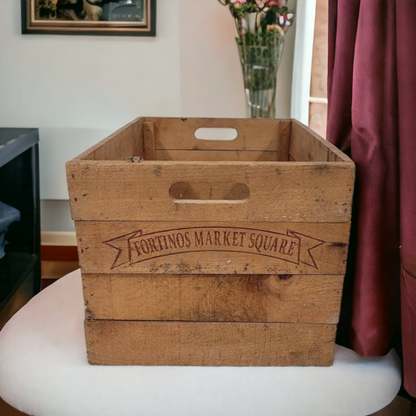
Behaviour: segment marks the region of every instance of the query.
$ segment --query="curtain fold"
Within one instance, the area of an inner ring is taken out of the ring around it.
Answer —
[[[403,359],[404,369],[404,387],[412,396],[416,398],[416,52],[415,48],[416,42],[416,32],[414,24],[416,17],[416,0],[396,0],[396,36],[398,83],[399,140],[400,174],[400,219],[401,241],[401,256],[402,272],[401,281],[402,315]]]
[[[326,138],[352,157],[357,166],[351,240],[338,337],[338,341],[348,345],[363,356],[377,356],[385,354],[400,341],[400,329],[402,324],[403,355],[405,386],[410,395],[416,397],[416,268],[416,52],[416,32],[414,24],[416,20],[416,0],[329,0],[328,123]]]

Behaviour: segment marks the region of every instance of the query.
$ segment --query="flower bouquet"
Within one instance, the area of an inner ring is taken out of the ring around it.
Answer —
[[[283,47],[285,34],[292,24],[294,15],[290,13],[286,4],[286,0],[218,0],[223,6],[228,6],[236,25],[238,36],[236,40],[243,72],[244,84],[247,100],[249,115],[253,118],[275,118],[275,104],[277,71],[280,63]]]

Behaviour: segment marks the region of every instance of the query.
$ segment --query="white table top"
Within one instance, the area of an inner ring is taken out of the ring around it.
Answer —
[[[365,359],[345,348],[336,345],[335,362],[332,367],[215,367],[132,367],[90,366],[87,362],[83,329],[84,312],[80,271],[75,271],[45,289],[12,318],[0,333],[0,396],[11,405],[29,414],[39,416],[208,416],[300,416],[368,415],[384,407],[392,401],[399,389],[401,381],[400,362],[394,351],[381,358]]]

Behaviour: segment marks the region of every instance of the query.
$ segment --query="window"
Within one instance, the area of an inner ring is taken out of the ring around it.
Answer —
[[[296,37],[294,63],[294,71],[292,89],[291,117],[295,118],[307,125],[323,137],[326,137],[327,113],[327,66],[328,46],[327,42],[328,34],[328,0],[298,0],[297,9]]]

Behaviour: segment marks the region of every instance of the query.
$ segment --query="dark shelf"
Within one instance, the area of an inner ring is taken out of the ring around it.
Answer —
[[[39,260],[38,256],[34,254],[22,253],[15,253],[11,252],[6,254],[0,261],[0,310],[2,309],[28,276],[32,272]]]
[[[37,129],[6,128],[0,128],[0,201],[5,204],[18,210],[20,214],[20,220],[12,222],[6,231],[5,238],[8,242],[5,248],[6,255],[0,261],[0,327],[35,295],[39,292],[41,274],[40,267],[40,210],[39,187],[39,135]]]
[[[37,144],[39,140],[38,133],[38,129],[10,128],[0,128],[0,167],[4,165],[28,149]]]

